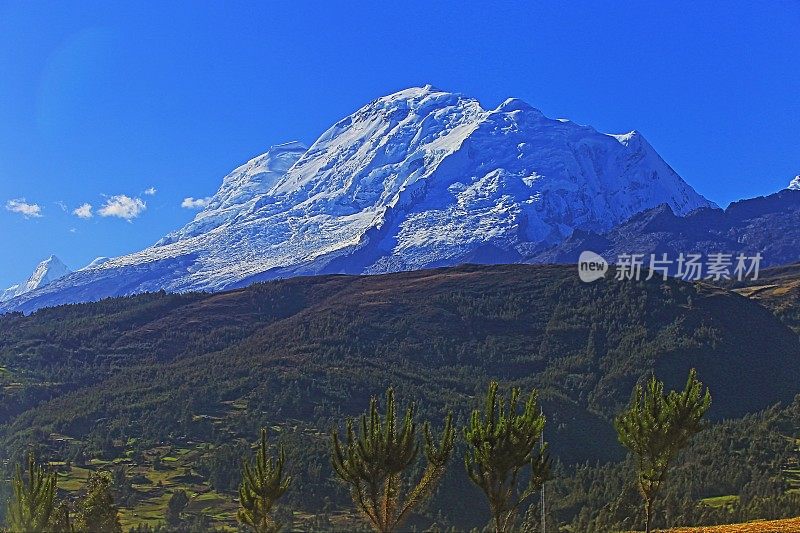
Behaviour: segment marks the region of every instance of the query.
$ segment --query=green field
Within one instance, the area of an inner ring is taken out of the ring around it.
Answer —
[[[720,507],[730,507],[734,505],[739,502],[739,495],[723,495],[725,496],[720,496],[705,498],[701,500],[702,503],[711,507],[719,508]]]
[[[234,500],[236,494],[218,494],[206,483],[192,483],[185,480],[187,472],[192,473],[192,465],[200,456],[203,451],[196,447],[174,449],[175,457],[163,457],[157,471],[149,464],[134,464],[123,456],[112,461],[90,460],[86,467],[68,466],[63,462],[54,462],[49,465],[58,472],[58,488],[72,498],[79,498],[90,472],[109,468],[116,465],[125,467],[128,478],[135,481],[131,483],[131,495],[125,502],[119,502],[121,522],[125,530],[140,524],[154,526],[164,522],[168,502],[173,493],[180,490],[185,490],[190,498],[185,514],[187,518],[193,515],[204,514],[211,518],[214,527],[235,530],[237,504]],[[160,453],[160,449],[152,449],[153,454]]]

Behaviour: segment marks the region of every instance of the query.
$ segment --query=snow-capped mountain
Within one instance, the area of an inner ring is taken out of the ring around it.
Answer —
[[[787,188],[793,190],[800,190],[800,175],[797,176],[791,181]]]
[[[71,272],[69,268],[58,258],[53,254],[39,264],[26,282],[14,285],[6,289],[0,293],[0,302],[6,301],[46,286]]]
[[[20,289],[20,284],[15,284],[0,292],[0,303],[4,302],[13,298],[18,295],[19,287]]]
[[[604,231],[646,209],[667,203],[677,215],[713,204],[697,193],[672,170],[637,131],[614,136],[562,119],[551,119],[519,99],[509,99],[494,109],[485,109],[477,100],[427,86],[407,89],[373,101],[329,128],[308,149],[296,142],[273,147],[225,177],[219,190],[193,221],[140,252],[88,266],[44,288],[15,299],[5,307],[29,310],[46,305],[154,290],[219,290],[275,277],[324,273],[376,273],[470,262],[516,262],[569,237],[575,229]]]

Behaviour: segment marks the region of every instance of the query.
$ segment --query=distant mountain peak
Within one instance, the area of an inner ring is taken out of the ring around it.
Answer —
[[[787,189],[796,190],[800,190],[800,175],[799,175],[795,177],[794,177],[787,187]]]
[[[25,294],[43,287],[61,278],[71,272],[69,268],[55,255],[51,255],[38,264],[34,271],[26,282],[14,285],[5,290],[0,293],[0,302]]]
[[[56,255],[51,255],[38,265],[24,286],[24,292],[35,290],[48,284],[62,277],[71,271]]]

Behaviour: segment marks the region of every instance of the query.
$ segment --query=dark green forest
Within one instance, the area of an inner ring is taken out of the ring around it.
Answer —
[[[375,276],[325,276],[274,281],[224,293],[150,294],[44,309],[29,316],[11,314],[0,317],[0,453],[6,481],[30,449],[59,471],[59,493],[78,498],[85,477],[96,470],[116,471],[114,489],[125,527],[163,524],[170,498],[183,489],[191,494],[183,516],[207,527],[234,527],[241,462],[266,426],[273,441],[284,443],[292,484],[276,509],[285,524],[313,530],[357,528],[347,487],[337,480],[330,463],[330,432],[393,386],[399,397],[415,399],[419,418],[440,422],[452,411],[456,427],[464,427],[471,411],[481,406],[489,380],[538,392],[547,421],[544,431],[552,461],[552,479],[546,483],[548,530],[601,531],[641,528],[640,498],[635,487],[632,460],[618,441],[612,421],[628,402],[634,386],[653,374],[670,388],[680,388],[693,367],[715,398],[707,415],[708,427],[681,452],[660,497],[656,526],[707,524],[800,515],[800,473],[797,445],[800,434],[800,349],[790,302],[749,297],[755,288],[728,288],[669,280],[582,283],[568,266],[471,266]],[[490,523],[482,496],[461,467],[448,468],[432,498],[414,511],[407,528],[469,529]],[[538,498],[520,521],[532,532],[538,527]],[[464,443],[457,439],[453,455],[464,457]],[[421,474],[425,463],[420,457],[413,473]]]

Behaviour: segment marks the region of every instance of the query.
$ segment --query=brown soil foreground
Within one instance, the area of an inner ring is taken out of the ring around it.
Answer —
[[[746,523],[712,526],[677,528],[662,531],[661,533],[800,533],[800,517],[796,518],[770,521],[755,521]]]

